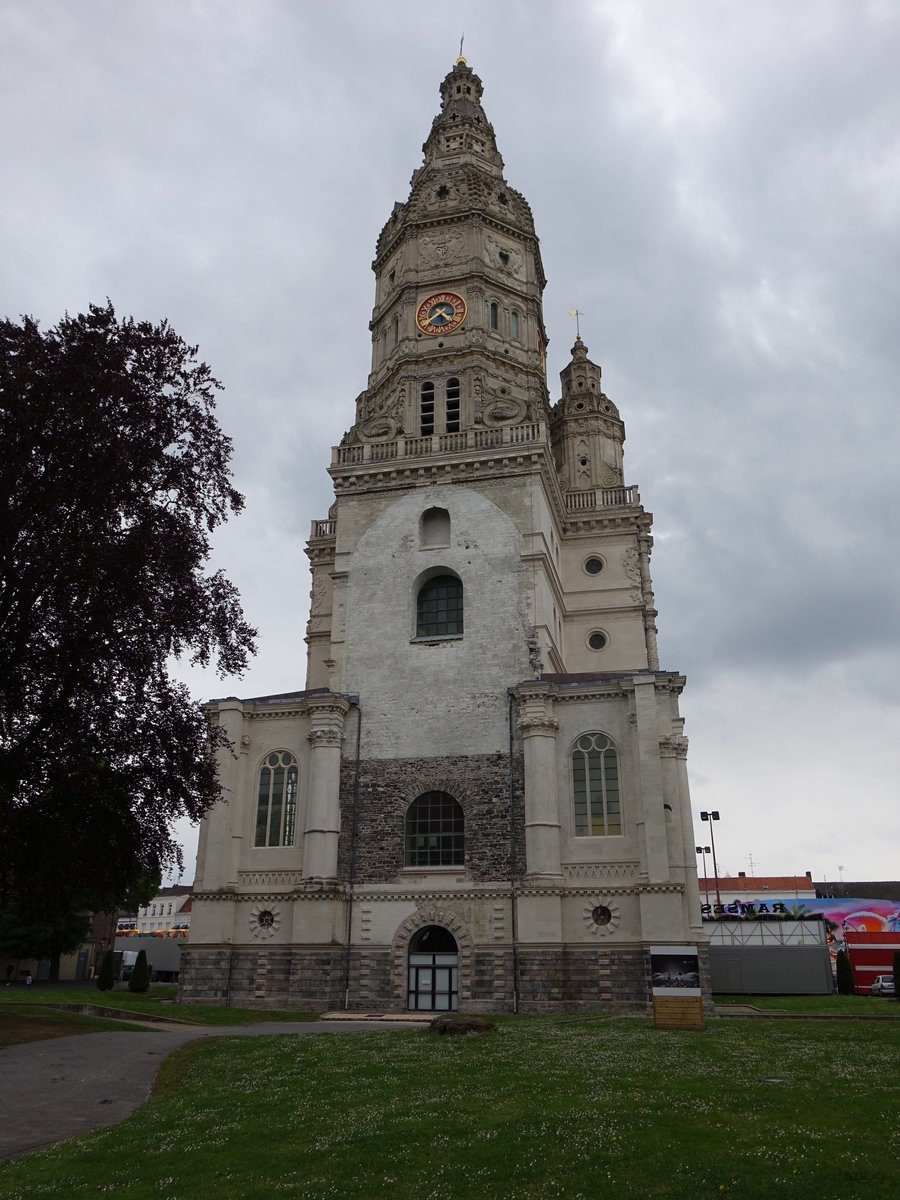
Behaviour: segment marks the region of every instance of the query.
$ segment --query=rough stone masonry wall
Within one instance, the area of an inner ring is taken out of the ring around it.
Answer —
[[[563,1009],[588,1011],[613,1007],[629,1011],[648,1012],[651,995],[649,952],[640,947],[605,949],[562,946],[557,948],[520,948],[518,956],[519,1004],[521,1012],[551,1012]]]
[[[232,1007],[313,1010],[335,1009],[342,1006],[346,960],[344,947],[324,946],[320,947],[255,947],[183,951],[178,997],[181,1003],[200,1002]]]
[[[465,819],[465,872],[475,882],[508,881],[510,868],[509,807],[509,755],[495,754],[417,759],[365,760],[360,765],[359,800],[354,879],[355,884],[397,882],[404,867],[404,832],[407,809],[419,795],[432,790],[448,792],[462,805]],[[349,759],[342,764],[341,793],[341,831],[338,867],[340,878],[349,878],[351,833],[353,821],[355,763]],[[515,831],[515,869],[517,878],[524,874],[524,809],[521,756],[517,754],[514,765],[513,815]]]

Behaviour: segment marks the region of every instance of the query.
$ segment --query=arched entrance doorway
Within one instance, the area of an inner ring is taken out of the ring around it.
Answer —
[[[452,934],[445,928],[435,925],[428,925],[418,931],[409,943],[408,966],[408,987],[407,1006],[409,1010],[426,1011],[456,1011],[458,1007],[458,946]]]

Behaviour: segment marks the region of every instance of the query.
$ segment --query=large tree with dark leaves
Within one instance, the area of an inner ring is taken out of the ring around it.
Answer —
[[[230,444],[213,415],[218,381],[169,325],[118,319],[109,303],[42,332],[33,320],[0,323],[0,902],[43,918],[117,904],[134,880],[181,862],[170,824],[182,815],[197,819],[219,794],[203,713],[168,671],[174,656],[203,666],[213,661],[222,676],[244,668],[256,633],[245,623],[236,589],[221,573],[206,573],[211,532],[244,504],[229,475]]]

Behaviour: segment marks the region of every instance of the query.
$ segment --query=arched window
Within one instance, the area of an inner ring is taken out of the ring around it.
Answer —
[[[409,867],[438,866],[460,866],[464,864],[464,817],[462,808],[452,796],[439,790],[420,795],[407,810],[405,826],[405,865]]]
[[[290,752],[278,751],[268,755],[260,768],[255,836],[254,845],[258,847],[269,846],[290,846],[294,845],[299,770],[296,758]]]
[[[422,515],[420,523],[420,548],[448,547],[450,543],[450,537],[451,529],[449,512],[443,508],[434,507],[426,510]]]
[[[435,391],[433,382],[427,381],[422,384],[420,394],[420,436],[431,436],[434,432],[435,406]]]
[[[590,733],[579,737],[571,753],[574,810],[574,831],[576,836],[621,836],[622,828],[617,754],[613,741],[604,733]]]
[[[497,330],[499,323],[499,311],[497,303],[490,303],[490,329]]]
[[[399,340],[399,317],[395,316],[393,324],[393,344],[396,346]]]
[[[510,314],[510,333],[512,339],[519,339],[519,316],[517,312],[513,311]]]
[[[434,637],[461,636],[463,632],[463,588],[461,580],[454,575],[442,574],[428,579],[420,588],[417,599],[416,637]]]
[[[446,433],[459,432],[460,424],[460,381],[456,377],[447,379],[446,388],[446,409],[445,413]]]

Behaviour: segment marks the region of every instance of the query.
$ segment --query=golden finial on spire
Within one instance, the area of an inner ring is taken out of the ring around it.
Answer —
[[[467,61],[463,55],[464,31],[460,39],[459,55],[456,61],[457,65],[467,65]]]
[[[577,309],[575,310],[570,310],[568,314],[576,319],[576,331],[577,341],[581,341],[580,328],[580,316],[585,315],[584,313]]]

